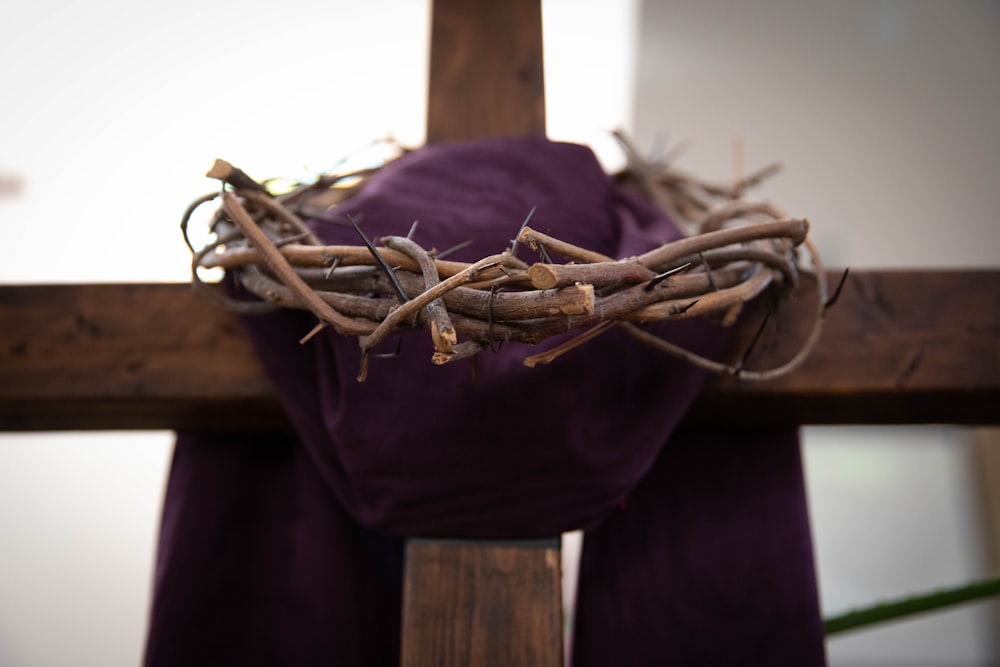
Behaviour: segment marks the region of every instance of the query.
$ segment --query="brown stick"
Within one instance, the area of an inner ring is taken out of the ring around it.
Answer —
[[[589,264],[552,264],[538,263],[531,266],[527,272],[533,286],[539,289],[547,289],[581,283],[590,284],[598,288],[619,285],[634,284],[651,280],[657,274],[633,260],[623,260],[616,262],[604,262]]]
[[[530,356],[523,360],[524,365],[531,368],[548,363],[577,347],[595,338],[617,324],[617,322],[612,320],[605,320],[583,333],[545,352]]]
[[[770,238],[788,238],[796,244],[802,243],[805,239],[808,231],[809,223],[804,219],[789,218],[780,220],[748,224],[719,230],[685,238],[663,246],[641,255],[637,259],[640,263],[654,270],[663,270],[668,268],[679,259],[712,249],[729,245]]]
[[[734,366],[709,359],[673,344],[646,331],[631,323],[622,323],[623,328],[636,339],[664,352],[680,358],[694,365],[715,373],[734,375],[743,380],[764,381],[783,376],[795,369],[809,356],[821,337],[827,309],[828,293],[825,270],[818,252],[813,244],[808,240],[803,243],[810,255],[817,280],[816,297],[816,315],[813,326],[807,339],[792,358],[779,366],[762,371],[752,370]]]
[[[372,266],[376,263],[366,248],[362,246],[345,246],[337,245],[317,246],[293,244],[280,247],[281,254],[292,264],[302,267],[329,267],[335,260],[339,260],[339,266]],[[218,268],[229,269],[261,262],[263,258],[261,253],[253,247],[228,249],[223,253],[209,253],[202,264],[206,268]],[[378,251],[389,264],[411,271],[416,272],[420,270],[417,262],[401,252],[387,248],[379,247]],[[440,276],[446,278],[452,276],[468,267],[467,263],[444,260],[437,260],[436,265]],[[504,275],[499,269],[488,274],[491,279]]]
[[[450,357],[453,353],[453,347],[457,342],[457,335],[441,297],[432,300],[425,306],[424,310],[430,323],[432,338],[435,350],[435,357]],[[437,285],[440,281],[434,261],[425,250],[408,238],[395,236],[387,236],[380,240],[388,247],[398,250],[416,260],[421,268],[425,289],[430,289]],[[434,363],[445,363],[442,361]]]
[[[544,246],[547,250],[560,254],[570,260],[586,263],[609,262],[615,261],[614,259],[605,255],[582,248],[524,226],[521,230],[517,239],[519,243],[526,243],[533,249],[537,250],[540,246]]]
[[[322,245],[319,239],[300,217],[286,207],[278,200],[265,193],[254,191],[240,191],[240,196],[267,210],[289,225],[311,245],[315,246]]]
[[[436,365],[441,365],[455,361],[471,357],[477,354],[486,347],[486,344],[478,341],[471,340],[467,340],[454,346],[448,354],[443,354],[439,352],[435,352],[432,357],[432,362]]]
[[[761,264],[776,269],[782,273],[788,286],[793,286],[797,284],[798,276],[798,269],[787,254],[777,252],[760,247],[748,246],[738,246],[710,250],[700,254],[680,258],[674,261],[680,265],[701,262],[709,266],[725,266],[737,263],[752,263]]]
[[[744,282],[727,289],[722,289],[702,295],[693,304],[689,299],[682,302],[671,300],[660,301],[622,315],[622,319],[637,322],[650,322],[668,319],[686,319],[726,311],[735,306],[739,306],[761,294],[773,281],[774,275],[770,270],[760,269]]]
[[[230,193],[223,193],[222,198],[223,207],[251,243],[256,246],[267,266],[323,321],[335,327],[337,331],[345,335],[362,335],[366,332],[352,320],[339,314],[317,296],[294,271],[283,256],[281,252],[253,221],[234,195]]]
[[[715,231],[721,227],[725,222],[751,215],[764,215],[773,219],[784,219],[785,215],[773,205],[767,202],[758,202],[737,200],[712,209],[697,222],[698,229],[703,233]]]
[[[468,316],[452,311],[450,316],[458,335],[481,343],[492,339],[536,344],[540,339],[532,330],[531,324],[495,322],[491,323],[473,316]],[[373,298],[335,292],[316,291],[318,296],[344,315],[353,318],[359,326],[367,326],[366,334],[370,334],[398,303],[389,299]],[[267,305],[307,309],[306,305],[289,289],[258,270],[249,270],[241,276],[241,281],[248,290],[266,300]],[[462,358],[462,342],[454,347],[457,358]],[[414,296],[419,295],[420,291],[415,289]],[[465,347],[465,357],[470,348]],[[448,299],[450,292],[443,298]]]
[[[450,291],[443,296],[445,305],[450,313],[458,312],[475,317],[482,317],[488,309],[492,309],[495,319],[525,320],[550,316],[557,314],[576,314],[594,311],[594,291],[591,285],[572,285],[564,288],[547,290],[505,291],[492,294],[489,289],[474,289],[471,285],[478,285],[478,280]],[[390,296],[394,294],[387,280],[380,274],[373,272],[371,267],[351,267],[336,272],[327,278],[325,270],[296,268],[296,272],[308,284],[322,294],[340,292],[362,295],[372,293],[381,296]],[[410,299],[424,291],[424,283],[421,277],[409,271],[397,270],[395,274]]]
[[[268,194],[267,189],[262,185],[250,177],[244,172],[227,161],[220,159],[216,159],[211,167],[206,174],[207,177],[218,179],[238,189],[258,192]]]
[[[352,319],[361,331],[360,335],[370,334],[395,304],[387,299],[371,298],[350,294],[316,291],[315,294],[327,304],[341,314]],[[241,275],[241,282],[248,290],[271,304],[282,307],[308,309],[307,305],[297,293],[266,275],[256,267],[248,267]],[[367,320],[367,327],[363,326]]]
[[[503,260],[503,255],[494,255],[483,259],[469,266],[464,270],[428,289],[420,295],[393,310],[369,336],[363,342],[362,349],[366,357],[368,351],[378,344],[394,328],[407,318],[413,316],[427,305],[431,301],[441,296],[451,289],[475,278],[482,271],[500,265]],[[363,363],[362,371],[359,375],[358,380],[363,382],[365,368]]]

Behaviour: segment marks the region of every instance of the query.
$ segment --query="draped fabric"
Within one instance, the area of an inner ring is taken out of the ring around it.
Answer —
[[[418,331],[384,345],[394,356],[371,359],[366,383],[356,382],[361,353],[357,341],[326,330],[304,346],[297,342],[316,322],[308,313],[284,311],[245,319],[246,328],[295,429],[295,435],[180,436],[166,499],[146,664],[395,664],[398,659],[401,538],[411,536],[480,539],[540,539],[578,528],[591,529],[584,545],[578,664],[661,664],[668,655],[690,656],[699,636],[714,649],[739,616],[739,635],[760,648],[753,656],[796,656],[795,665],[822,664],[822,644],[796,434],[717,433],[671,438],[705,380],[704,373],[611,331],[545,366],[528,369],[520,361],[540,348],[510,343],[462,362],[432,366],[430,336]],[[360,220],[368,236],[403,235],[419,219],[414,241],[439,250],[473,241],[451,258],[469,262],[505,249],[533,207],[532,227],[615,258],[632,256],[680,236],[665,216],[610,181],[587,148],[535,138],[486,140],[420,149],[387,166],[340,210]],[[655,326],[656,333],[702,353],[718,355],[726,349],[727,331],[709,321],[689,321]],[[314,231],[328,244],[358,244],[352,228],[313,220]],[[630,641],[628,660],[612,659],[614,646]],[[743,480],[728,459],[752,464]],[[690,618],[673,613],[686,602],[696,610]],[[703,563],[705,576],[690,577],[694,561]],[[733,548],[752,555],[733,559]]]
[[[293,435],[263,433],[234,435],[180,434],[176,445],[164,510],[155,576],[155,588],[146,653],[146,665],[179,666],[215,665],[268,666],[392,665],[398,663],[401,585],[401,540],[367,532],[347,515]]]
[[[575,667],[622,665],[823,665],[825,658],[797,433],[792,429],[731,432],[723,429],[676,433],[664,448],[654,466],[620,509],[587,534],[581,560],[573,654]]]

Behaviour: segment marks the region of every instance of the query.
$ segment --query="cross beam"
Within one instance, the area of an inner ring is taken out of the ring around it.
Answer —
[[[235,316],[181,284],[115,285],[0,286],[0,430],[177,429],[236,430],[288,427],[274,393]],[[694,423],[723,415],[732,424],[872,424],[917,423],[996,424],[1000,416],[1000,271],[911,271],[851,273],[839,301],[830,310],[822,339],[804,366],[785,377],[759,384],[720,377],[712,382],[688,418]],[[814,307],[804,286],[799,297],[780,305],[749,361],[764,368],[789,358],[810,325]],[[741,337],[748,342],[760,320],[748,316],[742,324]]]

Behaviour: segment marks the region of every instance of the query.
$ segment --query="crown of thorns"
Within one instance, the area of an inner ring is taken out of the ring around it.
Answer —
[[[205,248],[193,251],[193,283],[230,308],[243,312],[259,312],[280,307],[310,310],[320,323],[302,338],[303,343],[328,325],[343,335],[359,337],[362,356],[358,379],[364,381],[370,351],[391,333],[429,330],[434,346],[433,363],[442,364],[468,357],[507,341],[536,344],[554,335],[575,331],[579,334],[553,348],[523,359],[528,366],[546,363],[616,326],[645,344],[709,370],[752,380],[770,379],[791,371],[806,358],[819,337],[829,300],[821,258],[808,237],[808,220],[788,217],[771,204],[745,198],[745,191],[777,170],[773,165],[729,186],[710,185],[668,166],[645,162],[621,135],[630,165],[615,178],[633,186],[676,221],[688,236],[634,257],[612,258],[532,230],[529,213],[509,248],[471,263],[448,261],[449,251],[425,250],[408,236],[385,236],[372,242],[350,218],[361,242],[357,246],[322,245],[303,219],[337,217],[336,207],[362,188],[375,169],[327,174],[278,196],[229,163],[218,159],[207,175],[224,181],[223,190],[200,197],[185,212],[182,222],[185,238],[193,211],[218,197],[222,203],[212,220],[213,239]],[[643,323],[712,316],[732,325],[744,305],[770,289],[792,289],[806,270],[815,274],[816,314],[812,331],[796,354],[778,367],[758,371],[705,358],[659,337],[639,326]],[[201,282],[201,268],[224,268],[262,302],[233,301]],[[540,260],[530,264],[517,255],[526,245]],[[809,268],[800,265],[799,248],[808,252]],[[554,263],[553,254],[567,260]]]

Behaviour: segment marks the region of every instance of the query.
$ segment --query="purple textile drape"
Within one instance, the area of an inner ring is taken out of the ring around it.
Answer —
[[[822,665],[825,661],[797,431],[789,429],[732,432],[720,429],[696,432],[677,432],[664,448],[654,466],[629,497],[625,506],[587,534],[581,560],[573,652],[575,667],[622,665]]]
[[[252,434],[181,434],[177,441],[166,498],[155,575],[155,587],[145,664],[166,666],[231,665],[251,666],[389,665],[398,664],[401,590],[401,541],[366,531],[347,515],[293,435],[277,433]]]
[[[372,359],[365,384],[355,381],[361,354],[356,341],[326,330],[305,346],[296,342],[315,322],[307,313],[282,312],[246,319],[247,330],[296,430],[296,437],[187,435],[179,438],[165,509],[146,664],[395,664],[398,660],[400,537],[539,538],[578,528],[593,529],[586,539],[577,664],[661,664],[667,655],[694,656],[662,641],[679,618],[656,602],[664,596],[694,606],[696,622],[683,625],[687,648],[701,639],[715,651],[740,609],[746,611],[740,635],[763,647],[754,656],[796,656],[800,665],[822,664],[822,644],[795,431],[769,435],[719,433],[673,442],[671,436],[705,380],[704,374],[612,331],[548,365],[528,370],[520,360],[539,349],[511,343],[469,361],[434,367],[428,335],[407,334],[395,359]],[[646,203],[614,186],[587,148],[535,138],[478,141],[420,149],[383,169],[341,210],[360,218],[368,236],[405,235],[414,219],[420,220],[414,241],[440,250],[473,239],[454,259],[471,261],[506,248],[533,206],[532,227],[616,258],[634,255],[679,236],[673,224]],[[704,353],[719,354],[726,346],[727,332],[709,321],[659,325],[656,333]],[[728,450],[741,459],[769,461],[754,484],[733,484],[726,474]],[[315,232],[328,243],[358,244],[352,228],[315,221]],[[605,613],[633,602],[649,624],[606,623]],[[761,594],[777,570],[789,574],[781,595]],[[631,659],[600,662],[621,641],[630,641]],[[689,559],[699,560],[720,577],[689,578]],[[765,506],[758,501],[755,484],[772,487],[782,501]],[[643,549],[618,549],[603,536],[620,534]],[[761,556],[742,561],[724,557],[720,545]],[[632,584],[599,585],[602,567]],[[747,505],[749,516],[724,512]],[[644,530],[662,538],[634,540]]]

